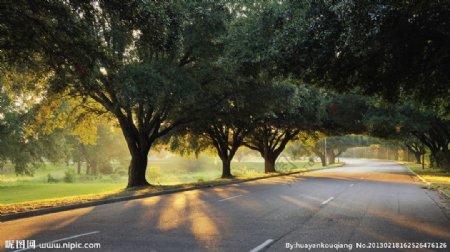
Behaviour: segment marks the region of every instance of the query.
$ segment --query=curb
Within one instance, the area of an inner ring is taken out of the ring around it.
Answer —
[[[269,176],[258,177],[233,181],[225,182],[221,182],[213,184],[205,185],[195,186],[184,188],[166,190],[158,192],[146,193],[138,195],[124,196],[120,197],[116,197],[100,200],[96,200],[88,202],[56,207],[46,208],[34,210],[26,212],[14,213],[2,215],[0,217],[0,223],[13,220],[37,216],[47,214],[54,213],[71,210],[88,207],[101,205],[131,200],[157,196],[182,192],[224,186],[235,184],[239,184],[247,182],[277,177],[294,175],[299,174],[316,171],[323,170],[338,168],[346,165],[343,162],[342,166],[333,167],[306,171],[291,172],[287,173],[276,174]]]
[[[408,171],[417,177],[425,184],[428,186],[430,186],[433,184],[427,181],[421,176],[415,172],[413,171],[408,167],[404,165],[402,165],[408,169]],[[449,195],[445,192],[442,190],[438,188],[436,188],[439,193],[443,195],[448,199],[450,199],[450,195]]]

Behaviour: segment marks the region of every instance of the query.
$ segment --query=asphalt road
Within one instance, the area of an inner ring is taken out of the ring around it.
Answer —
[[[0,250],[4,249],[4,240],[35,240],[36,244],[51,241],[89,243],[101,243],[101,250],[108,251],[247,251],[264,247],[261,251],[289,251],[290,244],[295,252],[304,244],[332,244],[336,246],[351,244],[352,250],[359,251],[355,244],[370,246],[395,246],[397,242],[409,247],[431,242],[441,246],[443,242],[450,247],[450,212],[446,201],[435,192],[422,189],[416,178],[400,165],[388,162],[361,160],[345,160],[349,164],[345,167],[308,173],[303,175],[280,177],[221,187],[191,191],[79,209],[0,223]],[[428,248],[424,251],[450,251],[446,249]],[[333,248],[328,251],[348,251],[344,249],[337,250]],[[313,251],[327,251],[322,248]]]

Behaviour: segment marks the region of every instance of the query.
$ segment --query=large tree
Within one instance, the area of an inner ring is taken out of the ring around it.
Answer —
[[[258,50],[266,52],[258,63],[264,66],[270,66],[271,73],[282,73],[299,77],[307,83],[320,85],[342,92],[355,92],[379,96],[390,102],[412,99],[421,106],[434,113],[437,121],[445,121],[449,119],[450,95],[449,82],[450,42],[449,1],[393,1],[389,0],[375,1],[366,0],[360,1],[293,1],[279,2],[279,7],[273,9],[271,19],[262,16],[257,23],[264,23],[267,28],[266,43],[259,43]],[[435,123],[433,135],[440,134],[436,139],[447,139],[447,134],[440,123]],[[426,137],[421,136],[424,142],[443,153],[447,147],[437,147],[429,141],[430,131]],[[445,141],[438,145],[445,146]]]
[[[254,128],[255,121],[261,114],[265,107],[265,102],[255,95],[255,89],[259,87],[253,83],[249,83],[234,81],[226,81],[227,78],[220,78],[222,82],[209,89],[208,96],[219,97],[220,101],[206,112],[202,114],[202,119],[194,121],[186,125],[184,129],[179,131],[171,140],[171,148],[183,154],[193,152],[197,154],[212,147],[222,161],[222,178],[228,178],[232,177],[231,168],[231,162],[238,149],[244,144],[244,139]]]
[[[384,97],[393,100],[404,97],[412,97],[416,100],[443,103],[448,107],[449,90],[450,24],[449,20],[450,8],[450,1],[396,1],[386,0],[378,1],[362,0],[352,1],[289,1],[285,3],[289,8],[279,15],[282,25],[272,43],[272,55],[279,62],[277,70],[295,74],[313,82],[342,91],[357,89],[367,94],[380,94]]]
[[[194,113],[200,111],[202,102],[201,86],[205,80],[197,81],[198,72],[206,68],[214,61],[221,49],[218,38],[225,30],[225,23],[230,13],[222,3],[210,1],[183,2],[133,1],[46,1],[36,2],[23,0],[3,7],[0,19],[0,28],[3,35],[0,44],[1,55],[4,61],[14,63],[37,62],[50,68],[51,91],[58,92],[66,89],[72,94],[92,98],[117,119],[124,135],[132,158],[130,163],[128,187],[148,185],[145,176],[148,152],[157,139],[167,134],[179,125],[191,121]]]
[[[265,112],[254,124],[255,128],[248,136],[245,141],[245,146],[251,149],[258,151],[265,162],[265,173],[276,172],[275,161],[285,148],[289,141],[296,139],[301,131],[308,131],[319,127],[324,112],[320,92],[316,90],[307,88],[304,86],[297,86],[287,81],[282,82],[276,82],[266,86],[261,87],[256,93],[260,99],[271,105]]]
[[[276,159],[284,149],[289,141],[295,139],[302,130],[308,130],[320,120],[316,119],[321,116],[323,107],[320,100],[321,95],[319,91],[300,85],[301,82],[291,79],[287,76],[282,76],[273,70],[277,62],[270,57],[273,49],[273,39],[282,23],[280,17],[285,9],[282,2],[270,1],[247,4],[245,8],[239,9],[239,14],[230,27],[225,52],[224,62],[228,63],[237,74],[238,78],[253,82],[257,85],[253,95],[264,101],[266,108],[266,112],[254,122],[255,129],[246,137],[245,146],[259,152],[265,161],[265,172],[274,172]]]

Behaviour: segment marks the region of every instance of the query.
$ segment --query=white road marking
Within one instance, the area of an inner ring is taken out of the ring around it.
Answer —
[[[234,196],[226,198],[219,200],[218,199],[219,202],[228,200],[239,197],[244,196],[242,195],[238,195]]]
[[[267,240],[263,243],[259,245],[250,251],[251,252],[256,252],[260,251],[265,248],[272,243],[273,243],[274,240],[273,239],[269,239]]]
[[[354,185],[355,184],[350,184],[349,187],[353,187]]]
[[[83,236],[91,235],[92,234],[99,233],[99,231],[92,231],[94,232],[85,233],[68,237],[59,239],[57,240],[46,242],[44,243],[54,243],[58,242],[72,239],[77,238]],[[33,249],[31,248],[23,248],[25,249],[15,250],[12,252],[16,252],[28,250]],[[38,248],[37,246],[36,248]]]
[[[321,203],[323,205],[327,204],[328,203],[334,199],[334,197],[331,197]]]

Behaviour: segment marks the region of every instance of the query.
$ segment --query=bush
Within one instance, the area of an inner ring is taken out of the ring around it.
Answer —
[[[100,173],[105,174],[111,174],[115,171],[114,170],[111,164],[108,163],[104,165],[99,169]]]
[[[74,183],[76,178],[76,175],[74,171],[72,170],[67,170],[65,173],[64,180],[63,178],[64,182],[69,183]]]
[[[52,176],[49,172],[48,177],[48,183],[58,183],[59,181],[59,180],[53,177]]]
[[[112,181],[116,182],[121,180],[122,178],[123,177],[118,174],[111,174],[110,177]]]
[[[103,176],[99,174],[95,175],[93,175],[83,174],[78,177],[78,181],[83,182],[89,182],[98,181],[104,178],[103,177]]]
[[[115,169],[114,173],[119,175],[120,176],[127,176],[128,174],[128,172],[126,168],[123,168],[119,167]]]

